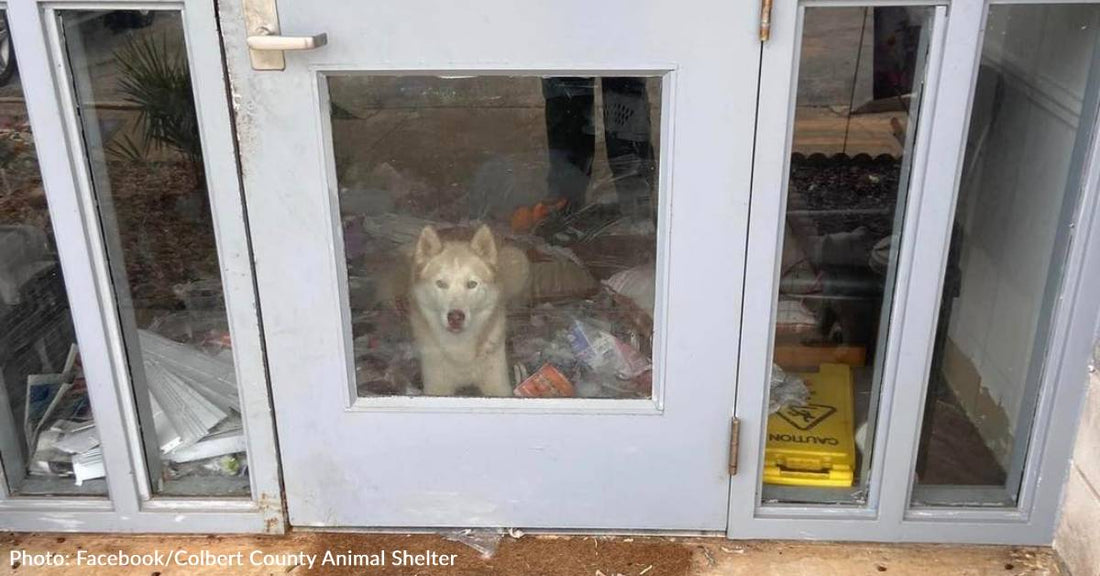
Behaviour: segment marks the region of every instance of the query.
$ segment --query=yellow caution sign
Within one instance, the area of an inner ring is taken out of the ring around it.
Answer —
[[[799,374],[811,391],[807,406],[786,407],[769,417],[765,455],[764,482],[769,484],[807,486],[840,487],[852,486],[856,451],[853,428],[853,381],[850,367],[842,364],[822,364],[818,372]]]

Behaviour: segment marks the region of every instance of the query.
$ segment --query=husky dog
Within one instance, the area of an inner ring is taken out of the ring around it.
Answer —
[[[528,274],[528,264],[525,254],[513,247],[499,247],[490,229],[483,224],[469,241],[443,241],[432,226],[423,227],[413,253],[409,295],[411,325],[421,364],[424,393],[431,396],[451,396],[463,388],[476,387],[485,396],[511,396],[513,390],[506,355],[507,317],[506,302],[521,291]]]

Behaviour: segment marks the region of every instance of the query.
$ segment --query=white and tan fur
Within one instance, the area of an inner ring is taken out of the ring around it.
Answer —
[[[507,302],[522,292],[528,275],[528,263],[524,253],[512,247],[499,247],[490,229],[483,224],[469,241],[443,241],[433,227],[427,226],[422,230],[413,253],[409,293],[411,326],[421,362],[424,393],[431,396],[452,396],[465,387],[477,387],[484,396],[512,396],[512,385],[506,355],[507,320]]]

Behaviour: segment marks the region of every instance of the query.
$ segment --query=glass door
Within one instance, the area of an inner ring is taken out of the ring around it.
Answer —
[[[290,520],[298,526],[478,526],[722,530],[726,527],[727,462],[740,318],[758,52],[751,2],[489,3],[474,9],[430,0],[370,6],[328,1],[306,4],[265,5],[228,20],[246,27],[227,34],[233,91],[241,97],[238,128]],[[269,48],[310,48],[273,55]]]
[[[1049,365],[1052,325],[1065,274],[1074,219],[1081,206],[1085,166],[1096,125],[1097,103],[1100,96],[1100,6],[1087,4],[1014,5],[996,4],[988,8],[942,293],[912,498],[915,508],[974,506],[1016,507],[1020,500],[1025,469],[1042,391],[1042,374]],[[973,447],[959,445],[960,438],[971,438],[979,444]]]
[[[1076,299],[1089,248],[1087,228],[1094,215],[1098,45],[1095,4],[950,2],[841,2],[808,0],[776,6],[772,38],[764,45],[748,257],[749,269],[771,272],[747,277],[737,407],[744,447],[752,446],[731,483],[731,537],[789,537],[795,524],[799,535],[828,539],[1049,543],[1059,494],[1091,338],[1097,302]]]
[[[0,457],[6,482],[0,488],[0,508],[7,529],[48,531],[279,532],[284,524],[256,298],[214,6],[203,1],[20,3],[8,4],[0,30],[1,92],[0,241]]]

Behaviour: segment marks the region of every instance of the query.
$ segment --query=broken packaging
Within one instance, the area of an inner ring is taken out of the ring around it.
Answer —
[[[515,395],[521,397],[570,397],[575,396],[575,390],[571,382],[556,368],[550,364],[544,364],[540,369],[522,382],[514,391]]]
[[[588,367],[599,374],[625,380],[630,380],[651,369],[651,363],[634,348],[607,332],[580,320],[574,320],[573,326],[567,335],[575,356]]]
[[[106,472],[101,449],[98,446],[85,452],[72,456],[72,462],[73,474],[75,478],[75,482],[77,486],[82,485],[84,481],[106,477]]]

